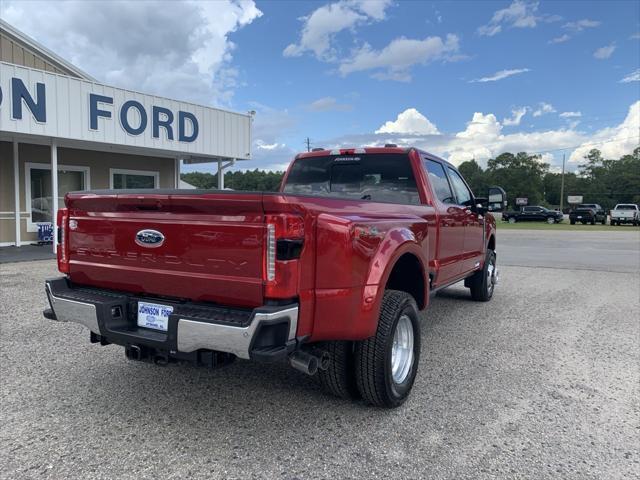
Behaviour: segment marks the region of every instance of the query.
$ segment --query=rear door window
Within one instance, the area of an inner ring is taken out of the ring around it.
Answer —
[[[398,154],[358,154],[321,157],[300,158],[293,163],[283,190],[286,193],[322,196],[405,204],[420,204],[418,191],[408,155]]]
[[[455,198],[452,191],[443,166],[441,163],[428,159],[424,159],[423,162],[428,174],[430,182],[434,190],[435,195],[442,203],[449,204],[455,204]]]

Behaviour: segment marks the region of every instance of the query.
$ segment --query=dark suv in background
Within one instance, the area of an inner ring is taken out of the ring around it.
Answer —
[[[606,211],[598,204],[580,204],[569,214],[570,224],[574,225],[577,222],[584,224],[590,223],[592,226],[596,223],[601,223],[602,225],[606,225],[607,215]]]
[[[550,210],[541,206],[524,206],[518,211],[504,212],[502,215],[502,220],[510,223],[514,223],[524,221],[543,221],[551,224],[561,222],[563,219],[563,214],[558,211]]]

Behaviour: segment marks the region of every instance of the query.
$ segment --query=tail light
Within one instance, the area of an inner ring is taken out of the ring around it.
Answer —
[[[61,273],[69,273],[69,244],[68,240],[69,228],[69,220],[68,209],[64,208],[58,210],[57,215],[58,236],[57,257],[58,268]]]
[[[266,215],[266,231],[264,261],[264,272],[265,298],[292,298],[298,295],[299,259],[303,247],[304,235],[304,221],[301,216],[288,214]]]

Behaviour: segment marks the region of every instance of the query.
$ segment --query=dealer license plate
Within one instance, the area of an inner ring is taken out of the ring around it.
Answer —
[[[173,307],[159,304],[144,302],[138,302],[138,311],[137,322],[138,326],[148,328],[165,331],[167,332],[169,316],[173,311]]]

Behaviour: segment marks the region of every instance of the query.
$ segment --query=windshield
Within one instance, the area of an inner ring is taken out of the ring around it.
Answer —
[[[615,208],[615,210],[635,210],[637,209],[636,205],[630,204],[624,205],[626,204],[621,204],[623,205],[617,205]]]
[[[594,204],[581,204],[576,208],[583,209],[587,209],[596,208],[596,205]]]
[[[287,193],[368,200],[382,202],[409,204],[420,204],[420,199],[408,155],[404,154],[356,154],[354,155],[335,155],[297,159],[293,164],[287,178],[283,191]]]

